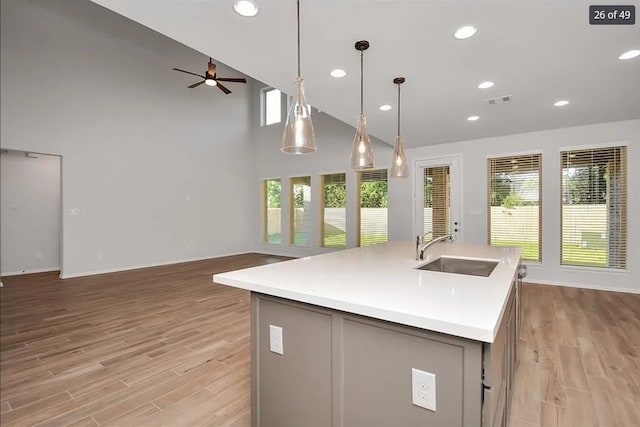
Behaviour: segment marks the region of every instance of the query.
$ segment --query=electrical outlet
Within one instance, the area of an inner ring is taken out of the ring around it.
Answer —
[[[435,374],[415,369],[412,369],[412,403],[415,405],[436,412],[436,387]]]
[[[270,351],[279,354],[283,355],[283,329],[280,327],[272,325],[269,325],[270,341]]]

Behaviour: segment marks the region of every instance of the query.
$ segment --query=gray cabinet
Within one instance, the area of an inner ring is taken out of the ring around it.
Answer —
[[[252,292],[252,423],[254,427],[319,426],[347,427],[400,425],[404,426],[461,427],[500,426],[505,425],[510,406],[514,367],[513,362],[516,335],[515,288],[507,305],[496,341],[490,345],[471,340],[423,330]],[[411,368],[436,374],[436,412],[412,404]],[[283,355],[270,352],[269,325],[283,328]]]
[[[332,317],[323,310],[318,310],[311,306],[283,303],[271,298],[261,298],[254,294],[252,305],[252,416],[254,425],[289,427],[324,427],[332,425]],[[284,351],[282,355],[271,352],[269,342],[269,325],[276,325],[283,328],[283,347]]]

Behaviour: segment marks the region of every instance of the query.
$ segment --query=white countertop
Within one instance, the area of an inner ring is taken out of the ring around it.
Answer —
[[[517,270],[521,252],[519,248],[507,248],[451,243],[438,243],[427,249],[424,262],[415,260],[415,242],[393,241],[373,246],[346,250],[214,275],[213,282],[265,294],[425,329],[485,342],[493,342],[506,302],[511,284]],[[489,277],[484,277],[417,270],[417,267],[441,257],[449,256],[500,261]]]

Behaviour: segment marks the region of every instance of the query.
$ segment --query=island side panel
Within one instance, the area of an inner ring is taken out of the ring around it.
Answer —
[[[477,427],[481,426],[482,384],[482,344],[478,342],[296,302],[259,294],[252,294],[253,426],[268,427],[296,425],[345,427],[364,425],[370,427],[395,425],[412,426],[416,425]],[[411,367],[436,374],[437,409],[435,413],[413,405],[411,401]],[[268,330],[270,323],[284,328],[284,357],[269,352]],[[328,390],[329,402],[317,394],[319,390]],[[292,346],[305,346],[305,352],[293,352]],[[290,409],[299,405],[304,410]],[[303,391],[308,386],[312,392]]]
[[[331,333],[332,321],[331,315],[308,307],[302,308],[284,300],[262,297],[258,294],[252,293],[252,391],[252,426],[257,427],[300,427],[323,427],[330,426],[332,422],[332,357]],[[270,351],[269,325],[280,326],[283,330],[283,355]]]
[[[398,425],[407,426],[460,427],[481,425],[481,347],[479,343],[366,318],[346,315],[343,330],[343,360],[337,365],[342,365],[344,370],[343,411],[344,426],[383,426]],[[436,375],[436,412],[412,405],[411,377],[412,368],[432,373]]]
[[[509,417],[515,369],[515,349],[517,341],[516,334],[516,325],[517,285],[515,278],[509,294],[504,312],[494,342],[484,344],[483,353],[484,383],[486,387],[485,392],[484,417],[483,424],[489,427],[502,426],[505,420]]]

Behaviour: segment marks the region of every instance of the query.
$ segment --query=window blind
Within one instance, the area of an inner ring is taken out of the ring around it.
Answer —
[[[290,243],[297,246],[309,246],[309,240],[311,233],[311,178],[308,176],[304,177],[291,178],[290,205],[290,222],[291,226]]]
[[[359,174],[359,196],[360,200],[359,223],[359,246],[368,246],[388,241],[388,194],[387,171],[386,169],[361,171]]]
[[[432,167],[424,168],[423,179],[424,198],[423,215],[423,227],[424,241],[429,241],[435,238],[450,234],[450,171],[449,166]]]
[[[279,244],[281,243],[281,182],[279,179],[263,180],[263,242]]]
[[[323,201],[321,225],[321,243],[323,247],[346,248],[346,173],[339,173],[337,174],[322,175],[323,197]]]
[[[627,150],[625,146],[575,150],[561,152],[562,201],[561,206],[561,264],[566,265],[601,267],[625,269],[627,260]]]
[[[493,158],[488,158],[488,241],[490,245],[522,247],[522,259],[532,261],[542,261],[542,217],[541,188],[540,181],[542,166],[541,154],[528,154]]]

